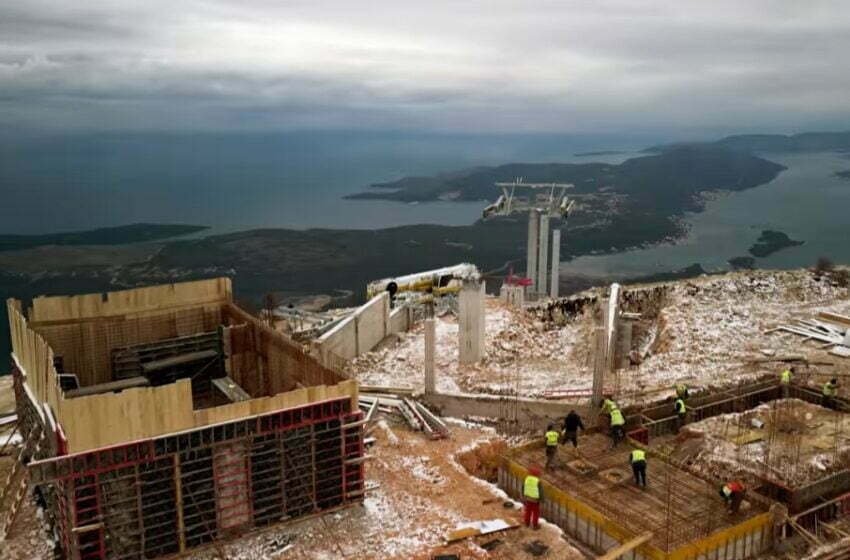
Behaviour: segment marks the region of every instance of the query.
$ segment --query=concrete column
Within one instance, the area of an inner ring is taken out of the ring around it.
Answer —
[[[537,266],[539,231],[539,212],[532,208],[529,212],[527,251],[527,264],[526,277],[531,280],[531,284],[528,288],[531,293],[535,292],[535,285],[537,281]]]
[[[554,299],[559,297],[559,282],[560,250],[561,230],[557,229],[553,230],[552,241],[551,278],[550,285],[550,296]]]
[[[424,342],[425,346],[424,353],[424,389],[426,394],[432,394],[436,392],[435,383],[435,361],[436,343],[435,318],[429,318],[424,320]]]
[[[615,368],[619,369],[629,367],[630,363],[629,354],[631,350],[632,341],[633,321],[620,318],[618,322],[616,334],[617,334],[617,341],[615,347]]]
[[[608,308],[608,302],[607,298],[600,298],[594,313],[594,327],[593,332],[594,336],[593,369],[593,390],[590,401],[594,408],[598,409],[600,404],[602,404],[602,394],[605,384],[605,366],[607,362],[607,357],[605,351],[605,340],[606,332],[605,325]]]
[[[484,350],[485,321],[484,294],[485,287],[483,282],[465,282],[461,289],[459,296],[458,330],[459,338],[459,360],[461,364],[466,364],[478,362],[483,358]]]
[[[549,235],[549,216],[545,213],[540,214],[539,239],[538,276],[536,285],[538,294],[544,298],[548,292],[547,287],[549,273],[547,264],[549,247],[548,243]]]

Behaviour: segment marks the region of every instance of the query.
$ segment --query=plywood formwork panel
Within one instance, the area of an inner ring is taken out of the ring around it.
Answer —
[[[58,386],[56,370],[53,364],[53,350],[41,335],[29,327],[18,302],[9,299],[8,306],[14,354],[32,400],[40,408],[44,402],[53,411],[64,432],[68,452],[77,452],[233,420],[333,398],[346,397],[356,406],[357,384],[352,381],[337,383],[344,378],[320,364],[281,334],[262,325],[254,318],[234,306],[227,307],[229,314],[238,318],[252,330],[260,366],[265,372],[264,393],[272,395],[194,412],[190,382],[185,380],[159,387],[129,389],[116,394],[92,395],[74,398],[65,398]],[[296,384],[310,386],[290,391]]]
[[[112,369],[112,353],[114,349],[159,341],[216,330],[221,321],[220,303],[214,305],[160,312],[137,317],[111,317],[100,320],[52,325],[46,324],[30,323],[31,328],[39,332],[50,345],[56,355],[62,355],[64,371],[76,374],[82,386],[106,383],[113,380]]]
[[[155,312],[182,307],[194,307],[212,304],[219,304],[232,301],[232,288],[230,278],[219,278],[146,287],[100,294],[90,294],[74,296],[35,297],[28,318],[34,322],[65,322],[132,314]]]

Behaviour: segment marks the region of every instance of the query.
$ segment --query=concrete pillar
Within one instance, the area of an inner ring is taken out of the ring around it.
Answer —
[[[424,322],[424,342],[425,346],[424,351],[424,389],[426,394],[432,394],[436,392],[435,381],[435,361],[436,343],[435,318],[427,318]]]
[[[559,297],[559,281],[560,251],[561,229],[553,230],[552,241],[551,278],[550,285],[550,296],[554,299]]]
[[[530,293],[534,293],[537,280],[537,266],[539,231],[539,221],[540,215],[537,210],[531,209],[529,213],[527,249],[527,264],[526,277],[531,280],[531,284],[528,288]]]
[[[458,330],[459,340],[459,360],[461,364],[466,364],[478,362],[483,358],[484,348],[485,322],[485,308],[484,301],[485,287],[483,282],[465,282],[462,287],[459,296]]]
[[[545,297],[548,292],[547,287],[549,273],[547,264],[549,247],[548,241],[549,237],[549,216],[545,213],[540,214],[539,237],[538,277],[536,285],[537,292],[541,297]]]
[[[605,319],[607,312],[607,298],[600,298],[594,319],[596,324],[594,330],[594,351],[593,372],[592,395],[591,400],[593,407],[598,408],[602,401],[606,366],[607,360],[605,338],[606,338]]]
[[[629,367],[630,363],[629,354],[631,350],[633,325],[633,321],[620,318],[618,321],[616,333],[617,341],[615,347],[615,368],[619,369]]]

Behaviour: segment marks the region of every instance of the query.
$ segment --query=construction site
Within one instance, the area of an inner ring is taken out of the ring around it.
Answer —
[[[1,558],[383,558],[443,560],[521,558],[661,560],[833,560],[850,557],[850,402],[845,384],[850,374],[850,298],[844,269],[736,272],[662,283],[604,286],[560,298],[560,231],[550,232],[549,218],[569,216],[568,185],[525,185],[519,181],[499,185],[504,194],[484,215],[529,212],[526,275],[492,279],[468,263],[378,280],[365,287],[366,302],[360,308],[327,310],[269,309],[255,317],[234,305],[230,280],[222,278],[99,294],[34,298],[26,313],[21,302],[8,300],[14,367],[0,388],[0,518]],[[524,482],[539,468],[541,529],[523,526]],[[562,438],[547,459],[544,432],[560,429],[570,410],[584,419],[575,446]],[[625,419],[622,442],[610,438],[611,417],[599,409],[605,400],[615,402]],[[647,485],[636,485],[629,459],[632,449],[646,454]],[[740,508],[727,508],[722,488],[734,480],[746,489]],[[676,399],[686,403],[686,413],[677,414]]]

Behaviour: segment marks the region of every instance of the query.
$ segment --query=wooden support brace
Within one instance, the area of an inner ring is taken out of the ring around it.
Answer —
[[[619,558],[624,554],[636,548],[651,539],[654,533],[648,532],[633,539],[609,551],[603,555],[598,557],[597,560],[615,560]]]

